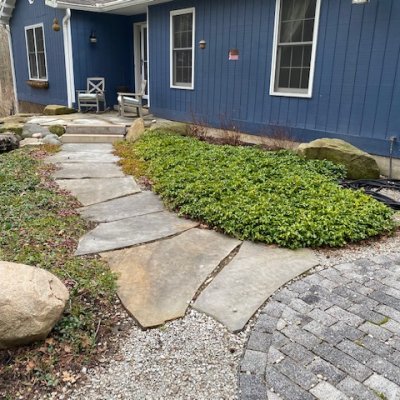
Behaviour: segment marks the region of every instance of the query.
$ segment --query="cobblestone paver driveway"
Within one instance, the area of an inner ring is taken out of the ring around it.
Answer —
[[[326,399],[332,400],[357,399],[363,400],[376,399],[400,400],[400,255],[390,257],[382,256],[339,265],[312,274],[291,284],[273,296],[262,311],[251,335],[241,364],[240,379],[241,399],[297,400]]]

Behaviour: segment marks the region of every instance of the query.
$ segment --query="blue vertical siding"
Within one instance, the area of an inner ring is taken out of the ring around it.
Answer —
[[[345,139],[375,154],[388,154],[390,136],[400,136],[400,2],[396,0],[373,0],[367,5],[352,5],[350,0],[322,0],[313,94],[312,99],[289,98],[269,95],[275,9],[275,0],[177,0],[172,2],[149,7],[150,67],[151,110],[157,115],[177,120],[202,122],[218,127],[234,126],[250,133],[264,134],[270,131],[271,126],[284,127],[288,134],[299,140],[310,140],[320,137],[336,137]],[[171,89],[169,80],[170,72],[170,52],[169,48],[170,10],[196,7],[196,37],[195,86],[194,90]],[[228,50],[237,47],[240,52],[240,61],[228,61]],[[200,50],[197,43],[202,39],[207,40],[207,49]],[[396,148],[396,156],[400,156],[400,150]]]
[[[72,39],[73,44],[75,85],[76,89],[86,89],[86,78],[96,76],[105,78],[107,106],[112,106],[117,103],[117,87],[126,87],[134,91],[133,30],[133,23],[146,21],[146,15],[142,15],[131,17],[79,11],[73,11],[71,19]],[[97,43],[92,45],[89,41],[89,36],[93,30],[97,38]]]
[[[54,104],[67,105],[67,95],[64,52],[63,35],[62,30],[56,33],[52,29],[53,19],[57,17],[61,26],[65,12],[60,10],[55,10],[44,5],[44,0],[37,0],[31,5],[26,1],[17,1],[10,24],[11,28],[14,59],[18,97],[20,101],[25,101],[43,105]],[[48,81],[49,85],[49,89],[36,89],[29,86],[26,82],[29,78],[29,73],[26,49],[25,34],[25,26],[43,23],[46,48]]]

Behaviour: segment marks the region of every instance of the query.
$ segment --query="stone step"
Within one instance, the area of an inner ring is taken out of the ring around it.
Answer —
[[[155,327],[175,318],[183,317],[193,297],[207,278],[240,242],[210,230],[192,229],[182,234],[169,239],[122,250],[102,254],[118,277],[118,294],[124,306],[140,324],[144,328]]]
[[[223,324],[232,332],[240,332],[262,304],[278,289],[287,282],[318,264],[318,260],[313,251],[307,249],[291,250],[248,242],[244,242],[237,255],[216,277],[200,295],[194,304],[196,310],[211,316]]]
[[[125,135],[126,131],[126,125],[88,125],[80,124],[78,125],[68,125],[66,129],[66,134],[92,135]]]
[[[99,253],[123,248],[154,241],[172,236],[190,229],[196,227],[198,223],[185,219],[177,217],[175,213],[164,211],[161,212],[134,217],[112,222],[99,224],[94,230],[89,232],[80,239],[76,255],[83,255]]]
[[[64,134],[61,138],[62,143],[113,143],[116,141],[124,139],[124,135],[117,134],[113,135],[105,135],[99,134],[101,135],[78,134]]]

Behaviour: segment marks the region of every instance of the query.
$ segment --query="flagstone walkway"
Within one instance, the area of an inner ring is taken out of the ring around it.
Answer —
[[[83,218],[99,224],[81,238],[75,255],[100,254],[118,275],[118,294],[126,309],[143,328],[155,327],[184,316],[189,307],[213,317],[233,332],[240,332],[256,312],[269,299],[261,311],[249,338],[240,367],[239,382],[240,400],[312,400],[366,400],[373,399],[400,400],[400,255],[392,254],[340,264],[329,268],[317,267],[312,273],[283,286],[319,263],[316,255],[308,249],[293,251],[237,240],[207,229],[201,229],[198,224],[167,211],[158,197],[150,192],[141,190],[132,177],[125,176],[119,167],[110,144],[65,144],[61,152],[47,159],[60,167],[54,174],[60,186],[75,195],[84,207],[78,209]],[[113,377],[110,390],[120,385]],[[126,376],[131,377],[131,368]]]
[[[118,158],[113,153],[113,147],[109,144],[65,144],[60,152],[48,158],[46,162],[55,163],[60,168],[53,174],[60,186],[75,195],[83,206],[79,211],[83,217],[99,224],[80,239],[76,255],[100,254],[118,275],[118,295],[128,311],[143,328],[159,326],[168,321],[184,316],[189,306],[214,318],[223,324],[232,332],[241,331],[258,309],[278,288],[298,275],[317,265],[318,261],[313,252],[309,250],[293,251],[237,240],[207,229],[201,229],[196,222],[182,218],[166,210],[157,196],[150,192],[141,190],[132,177],[125,176],[117,164]]]

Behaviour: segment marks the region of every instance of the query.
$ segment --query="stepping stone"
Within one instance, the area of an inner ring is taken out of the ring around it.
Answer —
[[[303,249],[294,251],[270,246],[245,242],[236,256],[217,276],[201,294],[195,303],[194,308],[211,316],[226,326],[230,331],[235,332],[241,331],[252,316],[265,301],[278,289],[284,284],[318,264],[318,260],[311,250]]]
[[[196,227],[198,223],[178,217],[172,213],[164,211],[164,212],[155,213],[101,224],[80,239],[76,255],[81,255],[97,253],[114,250],[145,243],[172,236],[190,229]]]
[[[74,143],[70,143],[68,144],[64,144],[62,147],[62,152],[90,152],[95,153],[93,152],[111,153],[114,151],[114,147],[110,144],[106,143],[98,143],[88,144],[82,143],[78,144]]]
[[[82,205],[87,206],[118,198],[124,196],[135,194],[140,192],[140,189],[132,177],[125,177],[123,178],[105,179],[101,178],[86,180],[88,179],[74,179],[58,180],[57,183],[61,188],[68,191],[79,200]],[[117,210],[109,210],[110,215],[119,211]]]
[[[111,268],[118,276],[118,295],[126,309],[139,323],[144,328],[155,327],[168,321],[184,316],[190,302],[206,279],[231,252],[238,246],[241,242],[209,230],[192,229],[173,238],[124,250],[101,254],[108,262]]]
[[[53,175],[55,179],[71,179],[94,178],[121,178],[125,176],[121,169],[117,165],[109,163],[110,164],[96,163],[59,163],[60,170],[54,172]]]
[[[97,152],[90,152],[92,151],[84,152],[72,152],[62,151],[47,158],[45,163],[116,163],[119,161],[119,157],[116,156],[111,153]]]
[[[163,211],[164,207],[158,196],[149,191],[129,196],[120,198],[82,208],[78,210],[82,217],[88,220],[96,222],[109,222],[142,215]]]

